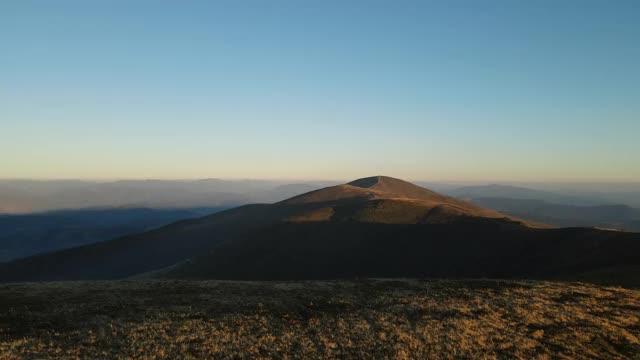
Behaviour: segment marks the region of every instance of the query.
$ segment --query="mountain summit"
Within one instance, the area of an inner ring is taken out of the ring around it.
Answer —
[[[386,176],[375,176],[355,180],[346,184],[329,187],[309,192],[275,204],[281,210],[287,208],[293,210],[295,214],[285,219],[289,221],[352,221],[382,223],[440,223],[472,218],[486,218],[516,221],[528,226],[542,226],[513,218],[492,210],[482,208],[472,203],[443,195],[421,187],[406,181]]]
[[[453,199],[403,180],[386,176],[375,176],[355,180],[348,183],[349,185],[361,188],[370,189],[396,195],[397,197],[401,197],[428,200],[443,201],[451,201]]]
[[[329,187],[306,193],[284,201],[281,203],[304,203],[335,200],[350,198],[380,199],[385,198],[400,198],[420,200],[429,200],[438,202],[463,203],[458,200],[445,196],[403,180],[385,176],[376,176],[358,179],[345,184]]]

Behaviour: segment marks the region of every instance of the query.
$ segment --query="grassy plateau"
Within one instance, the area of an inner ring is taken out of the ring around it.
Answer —
[[[352,281],[268,282],[192,281],[112,281],[0,284],[0,359],[95,359],[128,358],[151,359],[228,358],[421,358],[448,359],[459,358],[580,359],[609,358],[640,358],[640,291],[578,283],[483,280],[438,281],[430,280],[370,280]]]

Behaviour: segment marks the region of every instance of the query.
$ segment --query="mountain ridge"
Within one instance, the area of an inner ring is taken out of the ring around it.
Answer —
[[[640,264],[632,249],[638,245],[637,235],[589,229],[574,230],[550,229],[423,188],[402,180],[383,176],[374,176],[305,193],[277,203],[246,205],[198,218],[180,221],[158,229],[101,243],[23,259],[0,266],[0,281],[117,279],[153,273],[173,278],[259,279],[322,278],[370,276],[437,277],[536,276],[548,278],[558,273],[573,277],[577,272],[601,270],[605,266],[615,273]],[[601,247],[602,256],[593,253],[592,244]]]

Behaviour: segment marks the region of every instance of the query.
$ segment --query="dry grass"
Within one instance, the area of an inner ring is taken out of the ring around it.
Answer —
[[[548,358],[640,358],[640,291],[573,283],[486,281],[365,280],[361,281],[293,282],[144,281],[44,283],[0,285],[0,359],[142,358],[147,359],[212,358],[517,358],[525,359]]]

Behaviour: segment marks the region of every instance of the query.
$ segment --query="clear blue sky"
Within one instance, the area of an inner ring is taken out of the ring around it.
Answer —
[[[0,178],[243,178],[342,179],[381,174],[416,180],[495,180],[640,181],[640,1],[389,1],[43,1],[7,0],[0,2]]]

